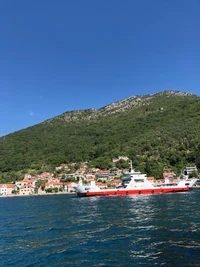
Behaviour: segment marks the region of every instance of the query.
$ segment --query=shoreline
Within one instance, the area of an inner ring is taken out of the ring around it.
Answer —
[[[76,193],[74,192],[63,192],[65,193],[59,192],[61,193],[50,193],[38,194],[22,195],[16,194],[16,195],[14,194],[10,195],[12,194],[8,195],[0,195],[0,198],[5,198],[20,197],[25,197],[40,196],[48,196],[55,195],[53,196],[58,195],[74,195],[72,194],[76,195]]]

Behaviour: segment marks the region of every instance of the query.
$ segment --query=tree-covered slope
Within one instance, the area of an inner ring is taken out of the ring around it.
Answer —
[[[50,119],[42,123],[0,138],[0,171],[2,174],[30,169],[40,169],[44,166],[54,167],[62,163],[89,161],[91,166],[107,167],[111,165],[112,158],[121,155],[126,155],[133,159],[134,166],[143,171],[147,171],[149,175],[154,175],[158,178],[161,173],[164,166],[171,167],[178,171],[185,166],[189,164],[195,164],[200,168],[200,156],[199,152],[200,142],[200,98],[194,95],[178,92],[168,91],[152,95],[132,97],[109,105],[98,110],[92,109],[64,113],[59,116]]]

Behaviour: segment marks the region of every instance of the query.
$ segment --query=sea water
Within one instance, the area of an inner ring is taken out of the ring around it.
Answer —
[[[107,266],[200,266],[200,210],[199,206],[200,196],[200,189],[195,189],[189,192],[154,195],[120,196],[95,197],[81,198],[71,195],[34,196],[24,197],[0,198],[0,266]]]

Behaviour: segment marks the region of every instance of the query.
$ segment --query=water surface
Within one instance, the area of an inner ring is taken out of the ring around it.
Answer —
[[[194,189],[193,191],[180,193],[153,195],[119,196],[80,198],[73,195],[61,195],[26,197],[0,198],[0,266],[125,266],[200,266],[200,211],[199,207],[200,189]]]

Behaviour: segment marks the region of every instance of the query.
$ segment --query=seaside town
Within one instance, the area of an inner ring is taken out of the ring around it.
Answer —
[[[115,188],[121,184],[121,176],[128,174],[129,169],[119,169],[116,167],[111,168],[107,170],[101,170],[97,168],[88,168],[86,162],[80,164],[80,166],[76,171],[74,167],[77,163],[66,164],[62,164],[55,168],[56,174],[48,172],[43,172],[39,174],[30,175],[29,173],[25,174],[23,180],[14,181],[13,183],[4,184],[0,184],[0,197],[11,196],[22,196],[41,195],[60,194],[64,194],[75,193],[74,187],[78,185],[80,178],[84,184],[89,184],[91,180],[96,180],[96,184],[102,189],[109,188]],[[163,168],[163,177],[157,180],[153,177],[146,177],[151,183],[156,184],[163,183],[166,179],[166,178],[170,181],[176,182],[178,179],[176,174],[169,168]],[[197,174],[197,169],[194,165],[194,167],[186,167],[184,170],[184,174],[189,175],[196,171]],[[121,156],[113,159],[113,164],[120,160],[125,161],[129,161],[129,158],[125,156]]]

